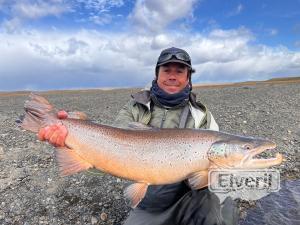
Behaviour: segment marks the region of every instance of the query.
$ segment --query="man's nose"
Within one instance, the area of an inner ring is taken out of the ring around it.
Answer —
[[[169,74],[169,79],[176,79],[177,78],[176,73],[175,71],[171,71]]]

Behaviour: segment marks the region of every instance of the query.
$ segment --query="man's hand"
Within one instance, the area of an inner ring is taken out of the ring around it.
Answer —
[[[39,140],[44,141],[46,140],[53,145],[57,147],[63,147],[65,144],[65,140],[68,133],[67,128],[63,125],[59,123],[58,124],[54,124],[49,126],[44,127],[39,130],[38,137]],[[65,111],[60,111],[57,113],[57,117],[60,119],[64,119],[68,118],[68,113]]]

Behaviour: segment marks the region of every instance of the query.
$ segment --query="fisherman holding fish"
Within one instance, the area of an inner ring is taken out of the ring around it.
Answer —
[[[157,128],[185,128],[219,130],[217,123],[209,110],[201,103],[196,100],[196,96],[192,91],[192,86],[191,77],[194,72],[189,54],[183,49],[172,47],[162,51],[158,59],[155,69],[155,78],[152,83],[150,90],[144,90],[132,95],[132,99],[121,109],[114,123],[114,127],[129,128],[133,123],[136,129],[144,129],[142,125],[139,127],[138,123]],[[130,213],[129,217],[125,220],[125,225],[173,225],[177,224],[196,225],[221,225],[237,224],[238,220],[238,210],[234,201],[228,198],[221,204],[217,196],[206,188],[202,188],[198,190],[192,190],[186,181],[177,182],[177,183],[162,185],[149,185],[144,197]],[[67,127],[61,124],[57,124],[41,128],[38,135],[40,140],[47,140],[55,146],[63,146],[68,132]],[[58,118],[63,119],[67,118],[69,114],[64,111],[58,112]]]

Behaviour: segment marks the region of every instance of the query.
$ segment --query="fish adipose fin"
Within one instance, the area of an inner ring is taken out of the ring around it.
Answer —
[[[144,197],[148,187],[148,184],[144,183],[135,183],[130,185],[125,189],[124,194],[125,196],[130,202],[131,207],[134,208],[139,204]]]
[[[192,174],[188,179],[189,184],[192,189],[197,190],[195,189],[200,189],[204,187],[208,186],[208,171],[200,171]]]
[[[88,169],[93,167],[94,166],[87,162],[82,158],[78,155],[72,150],[68,148],[59,148],[55,150],[55,155],[59,165],[60,170],[60,174],[63,176],[67,176],[70,175],[83,171],[88,170]]]

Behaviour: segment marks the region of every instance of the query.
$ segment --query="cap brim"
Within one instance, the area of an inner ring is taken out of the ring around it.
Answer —
[[[168,60],[164,62],[157,64],[157,66],[161,66],[166,64],[169,63],[178,63],[183,64],[190,68],[191,68],[191,65],[184,61],[176,59],[171,59],[169,60]]]

